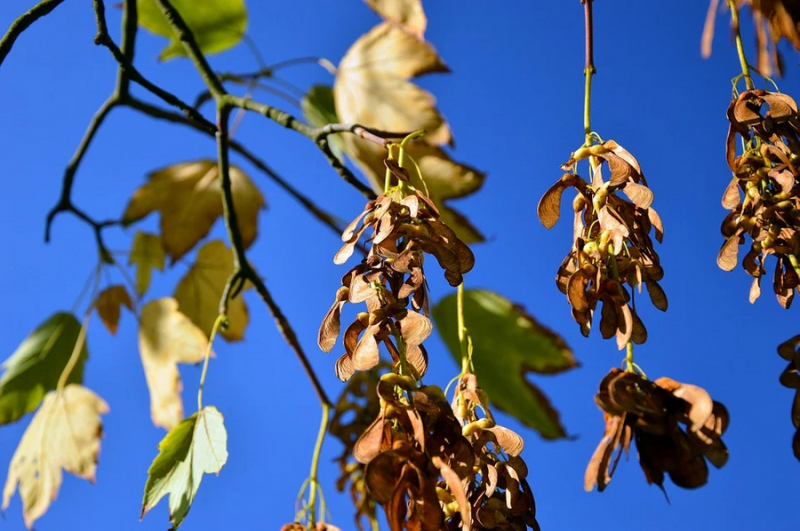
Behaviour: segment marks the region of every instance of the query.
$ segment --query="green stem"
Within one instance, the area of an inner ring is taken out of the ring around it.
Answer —
[[[216,335],[219,329],[227,318],[225,315],[218,315],[212,328],[212,329],[205,354],[203,366],[201,374],[197,397],[198,411],[203,410],[202,400],[203,392],[209,364],[209,361],[213,343]]]
[[[309,477],[310,490],[308,502],[308,522],[310,528],[316,525],[316,495],[319,483],[317,479],[319,460],[329,421],[330,406],[323,402],[322,405],[322,417],[312,459]]]
[[[584,123],[585,145],[590,146],[593,142],[591,124],[591,89],[593,76],[596,72],[593,59],[593,21],[592,6],[593,0],[581,0],[584,5],[585,25],[585,65],[584,69],[585,83],[584,114]]]
[[[747,61],[742,40],[740,29],[739,15],[738,8],[736,4],[736,0],[727,0],[728,7],[731,11],[731,16],[735,39],[740,65],[747,89],[752,90],[755,88],[750,73],[749,65]]]
[[[634,363],[634,348],[633,344],[630,340],[627,344],[626,356],[625,361],[626,368],[625,369],[626,372],[635,372]]]
[[[469,370],[472,362],[469,351],[467,339],[467,331],[465,326],[464,311],[464,285],[462,281],[457,290],[457,316],[458,336],[462,362],[462,375],[470,371]]]

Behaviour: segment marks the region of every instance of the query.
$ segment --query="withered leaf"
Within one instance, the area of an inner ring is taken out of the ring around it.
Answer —
[[[396,24],[422,40],[427,23],[427,19],[422,6],[421,0],[366,0],[366,3],[374,10],[385,20]]]
[[[112,335],[116,334],[121,312],[121,307],[126,306],[128,310],[133,311],[133,303],[127,290],[124,285],[115,285],[109,287],[101,292],[97,297],[94,304],[98,316]]]
[[[206,236],[215,222],[224,212],[217,163],[213,160],[204,159],[175,164],[153,172],[148,177],[148,182],[134,193],[123,215],[123,224],[128,225],[143,218],[154,211],[160,212],[161,239],[165,251],[171,256],[173,263],[184,255]],[[259,211],[265,207],[265,202],[259,190],[242,170],[235,166],[230,166],[230,175],[235,208],[244,245],[248,248],[256,238]]]

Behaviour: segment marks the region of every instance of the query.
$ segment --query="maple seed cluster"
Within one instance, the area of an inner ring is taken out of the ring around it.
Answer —
[[[722,246],[717,259],[719,267],[729,272],[737,266],[739,245],[745,242],[745,235],[749,235],[752,240],[750,249],[741,262],[743,267],[754,279],[750,291],[750,301],[754,302],[761,294],[761,279],[766,273],[765,262],[768,255],[775,255],[777,262],[773,278],[773,288],[779,303],[784,309],[790,307],[795,291],[800,290],[800,263],[800,187],[798,183],[800,159],[800,120],[795,100],[784,94],[767,92],[763,90],[747,90],[732,100],[727,112],[730,123],[726,146],[728,164],[733,173],[733,178],[722,197],[722,205],[730,211],[723,221],[721,231],[726,240]],[[741,156],[735,156],[737,136],[741,138],[745,146]]]
[[[654,228],[656,240],[662,242],[663,227],[659,216],[651,206],[653,197],[637,160],[626,150],[613,141],[603,143],[579,148],[561,168],[567,173],[546,191],[538,205],[538,218],[547,229],[552,228],[559,219],[561,197],[566,188],[573,188],[578,192],[573,202],[574,218],[573,247],[558,269],[556,280],[559,290],[566,295],[572,309],[572,315],[584,336],[588,336],[598,302],[602,302],[600,332],[605,340],[615,336],[620,349],[630,342],[641,344],[647,339],[646,328],[637,314],[631,295],[637,286],[640,292],[644,283],[655,307],[663,311],[667,310],[667,297],[658,282],[663,276],[663,270],[649,234]],[[591,184],[574,173],[578,162],[589,158],[593,172]],[[611,174],[608,182],[603,179],[604,166]],[[618,196],[617,191],[622,192],[628,199]]]
[[[796,431],[793,440],[793,449],[795,457],[800,461],[800,334],[780,344],[778,350],[779,355],[789,363],[779,378],[782,386],[795,390],[795,395],[792,407],[791,414],[792,421]]]
[[[610,482],[622,453],[629,453],[631,441],[635,440],[641,466],[649,484],[657,484],[662,490],[666,473],[675,485],[685,488],[697,488],[707,482],[709,472],[706,460],[719,469],[728,461],[728,451],[721,439],[729,420],[726,408],[720,403],[712,400],[709,394],[702,388],[663,377],[652,382],[633,372],[625,372],[615,368],[602,381],[595,401],[604,413],[605,433],[586,470],[584,488],[590,492],[596,484],[599,491],[604,490]]]
[[[427,354],[421,343],[431,334],[426,278],[423,268],[424,252],[433,255],[445,272],[445,277],[452,286],[460,285],[464,274],[474,266],[474,254],[449,227],[439,220],[439,211],[429,198],[410,184],[407,169],[399,167],[394,159],[387,159],[386,168],[398,179],[398,185],[368,203],[362,213],[343,231],[342,238],[345,243],[334,257],[334,263],[341,265],[352,255],[363,233],[370,228],[374,231],[366,258],[344,275],[336,299],[323,320],[318,337],[319,348],[327,352],[332,349],[339,334],[341,311],[345,303],[366,303],[368,312],[360,312],[344,332],[345,353],[336,363],[336,375],[345,382],[357,371],[368,370],[379,363],[379,344],[383,343],[397,366],[409,371],[417,380],[427,371]]]

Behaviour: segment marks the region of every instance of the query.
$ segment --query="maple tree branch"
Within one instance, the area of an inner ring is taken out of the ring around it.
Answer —
[[[14,20],[0,41],[0,66],[12,48],[17,38],[36,21],[53,11],[64,0],[43,0],[24,13]]]

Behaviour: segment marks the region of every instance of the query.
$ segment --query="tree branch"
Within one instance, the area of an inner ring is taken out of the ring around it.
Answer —
[[[42,0],[27,12],[23,14],[14,21],[0,41],[0,66],[10,51],[19,35],[39,19],[53,11],[64,0]]]

